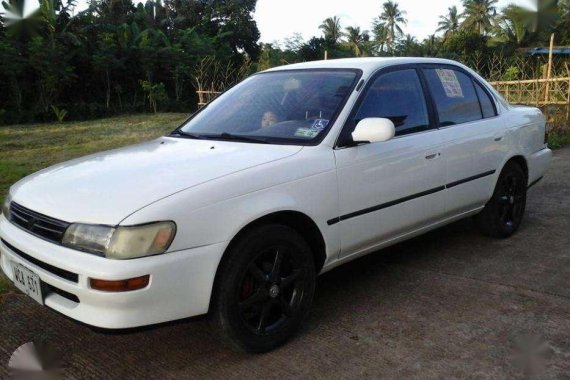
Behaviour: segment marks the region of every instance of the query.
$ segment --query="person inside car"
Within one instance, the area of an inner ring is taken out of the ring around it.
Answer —
[[[275,124],[279,122],[279,118],[275,112],[271,111],[266,111],[263,115],[261,119],[261,127],[263,128],[268,127]]]

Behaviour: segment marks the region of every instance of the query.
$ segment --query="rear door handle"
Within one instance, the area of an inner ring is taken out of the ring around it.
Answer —
[[[424,157],[429,160],[434,159],[440,156],[442,154],[440,153],[431,153],[433,154],[429,154]]]
[[[502,140],[504,136],[502,135],[495,135],[494,137],[494,141],[497,142]]]

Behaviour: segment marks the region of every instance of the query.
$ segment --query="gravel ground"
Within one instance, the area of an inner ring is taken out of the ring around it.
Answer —
[[[0,297],[0,378],[7,377],[7,362],[15,348],[29,341],[46,340],[62,353],[65,378],[111,378],[304,378],[497,378],[570,379],[570,149],[557,150],[546,178],[530,191],[526,218],[518,234],[506,240],[494,240],[480,236],[468,219],[358,260],[319,277],[315,305],[301,333],[284,347],[264,355],[248,355],[231,351],[213,336],[205,320],[184,321],[126,334],[102,334],[39,306],[22,294],[12,292]]]

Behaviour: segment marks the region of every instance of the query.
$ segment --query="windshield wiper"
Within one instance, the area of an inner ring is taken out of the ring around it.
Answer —
[[[195,134],[181,131],[182,130],[176,130],[169,135],[171,136],[175,136],[193,139],[204,139],[205,137],[199,134]]]
[[[230,133],[224,132],[217,136],[210,136],[213,138],[219,138],[238,141],[249,142],[265,144],[269,144],[269,142],[265,139],[257,137],[246,136],[242,135],[235,135]]]

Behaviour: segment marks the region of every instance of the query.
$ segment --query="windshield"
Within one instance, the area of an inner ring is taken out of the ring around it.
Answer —
[[[292,71],[270,72],[252,76],[216,99],[173,134],[193,138],[222,139],[266,143],[295,143],[304,144],[317,139],[324,134],[352,89],[357,78],[357,72],[350,70],[296,70]]]

